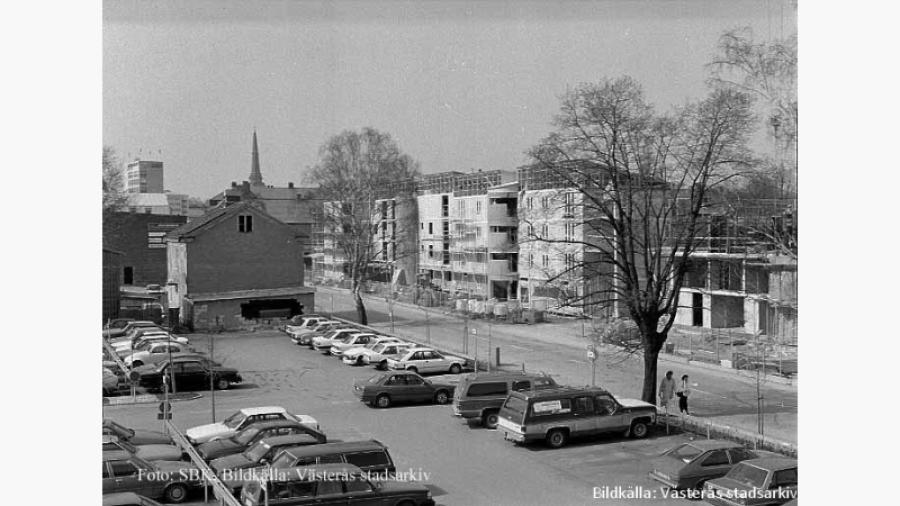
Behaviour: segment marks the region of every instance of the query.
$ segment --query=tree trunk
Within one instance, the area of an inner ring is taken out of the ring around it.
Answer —
[[[358,286],[353,292],[356,309],[358,317],[359,323],[363,325],[368,325],[367,312],[362,299],[360,292],[360,288]]]
[[[643,355],[644,361],[644,371],[642,395],[642,400],[655,405],[657,394],[657,366],[659,347],[652,346],[645,346]]]

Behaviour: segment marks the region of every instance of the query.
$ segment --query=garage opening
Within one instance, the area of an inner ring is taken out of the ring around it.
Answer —
[[[295,315],[302,314],[302,306],[296,299],[263,299],[261,300],[251,300],[245,303],[241,304],[241,316],[246,319],[271,318],[289,318]]]

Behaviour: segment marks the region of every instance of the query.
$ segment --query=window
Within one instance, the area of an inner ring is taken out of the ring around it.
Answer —
[[[145,207],[144,209],[144,213],[147,214],[151,214],[152,212],[152,208],[150,207]]]
[[[546,209],[547,208],[549,207],[549,197],[545,196],[541,198],[541,207]]]
[[[249,215],[238,215],[238,231],[241,233],[248,233],[252,232],[253,228],[253,216]]]
[[[594,414],[594,409],[592,399],[586,396],[584,397],[579,397],[575,398],[575,412],[581,414]]]
[[[433,234],[433,222],[429,222],[428,227],[428,233],[429,235]]]
[[[482,202],[478,201],[476,203],[476,215],[480,215],[482,211]]]
[[[406,385],[406,379],[405,375],[395,375],[388,379],[385,383],[385,385]]]
[[[471,385],[468,390],[467,395],[471,397],[488,396],[505,396],[507,393],[507,384],[504,382],[492,382],[490,383],[484,383]]]
[[[532,415],[535,416],[569,413],[571,412],[571,403],[570,399],[558,399],[558,400],[534,402],[532,406]]]
[[[344,481],[346,493],[359,492],[371,492],[372,488],[371,484],[367,481],[363,479],[352,479],[348,481]]]
[[[573,223],[566,223],[565,226],[565,235],[566,241],[573,241],[575,238],[575,224]]]
[[[313,497],[315,494],[315,482],[309,481],[293,481],[289,482],[275,482],[271,483],[271,491],[269,494],[270,498],[285,499],[294,498]]]
[[[771,488],[787,486],[797,485],[797,468],[792,469],[787,469],[775,472],[772,482]]]
[[[429,258],[433,258],[434,254],[433,249],[433,245],[429,245],[428,248],[428,256]]]
[[[571,192],[567,192],[564,196],[564,216],[570,217],[574,215],[574,209],[575,193]]]
[[[367,451],[369,452],[349,453],[345,455],[347,463],[354,465],[363,469],[386,465],[390,463],[384,451]]]
[[[713,466],[728,465],[729,463],[725,450],[715,450],[710,452],[704,460],[701,465],[705,467],[708,466]]]
[[[138,469],[135,465],[128,461],[112,461],[110,462],[113,475],[116,477],[132,476],[138,474]]]
[[[185,373],[193,373],[206,371],[203,365],[198,362],[187,362],[182,364],[182,371]]]
[[[729,454],[730,453],[732,465],[742,461],[752,459],[757,457],[754,454],[747,450],[743,448],[736,448],[728,450]]]
[[[543,254],[545,255],[542,255],[542,265],[544,268],[548,268],[549,266],[549,257],[547,254]]]
[[[549,237],[549,228],[547,224],[543,224],[541,228],[541,234],[542,238],[546,238],[545,239]]]
[[[573,254],[568,253],[564,255],[565,263],[565,269],[571,271],[575,266],[575,255]]]
[[[422,385],[424,384],[424,382],[421,378],[414,376],[411,375],[406,377],[406,381],[407,385],[413,386]]]
[[[595,412],[600,415],[604,416],[613,414],[616,408],[616,404],[614,400],[607,396],[596,396],[594,400],[595,406]]]

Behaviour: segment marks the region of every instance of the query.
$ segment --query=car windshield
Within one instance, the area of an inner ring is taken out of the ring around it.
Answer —
[[[238,443],[242,445],[246,445],[250,443],[253,439],[261,430],[257,428],[251,427],[244,430],[234,437],[233,440]]]
[[[237,412],[225,419],[222,423],[228,427],[233,429],[239,426],[243,421],[246,418],[244,414],[240,412]]]
[[[344,334],[338,341],[341,343],[349,343],[353,338],[353,334]]]
[[[378,374],[371,377],[367,380],[367,382],[373,384],[378,383],[382,376],[381,374]]]
[[[698,448],[687,443],[683,444],[683,445],[673,448],[664,454],[682,461],[686,464],[688,464],[704,453]]]
[[[527,408],[527,401],[517,397],[510,396],[505,402],[503,407],[520,415],[524,415]]]
[[[266,454],[269,450],[270,446],[263,441],[260,441],[248,450],[244,452],[244,456],[253,462],[259,462]]]
[[[272,463],[272,467],[277,468],[286,468],[292,466],[294,457],[290,452],[282,451],[278,457],[274,459]]]
[[[741,462],[734,467],[727,475],[727,477],[745,485],[756,488],[762,488],[765,482],[768,473],[765,470],[749,464],[745,462]]]
[[[135,351],[144,351],[149,349],[152,344],[154,344],[153,342],[149,341],[141,341],[134,347]]]
[[[375,345],[372,349],[374,352],[379,353],[383,351],[387,345],[387,344],[380,343]]]

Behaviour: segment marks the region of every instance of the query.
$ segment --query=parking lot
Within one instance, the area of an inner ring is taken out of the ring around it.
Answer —
[[[656,434],[642,441],[613,436],[573,442],[563,449],[551,450],[541,445],[520,447],[504,440],[496,431],[470,427],[452,415],[452,407],[431,405],[398,406],[382,410],[363,405],[352,393],[353,380],[379,373],[373,369],[347,366],[337,359],[291,343],[286,335],[274,329],[249,333],[228,333],[216,335],[213,359],[240,371],[245,383],[215,393],[215,417],[218,422],[241,407],[280,405],[294,413],[314,416],[330,440],[377,439],[388,446],[399,471],[406,471],[429,486],[438,505],[484,504],[689,504],[686,500],[666,497],[657,484],[647,477],[653,457],[687,438],[683,435]],[[104,416],[135,428],[162,430],[162,422],[157,420],[158,403],[104,406]],[[173,403],[173,422],[181,429],[212,422],[212,397],[205,391],[201,398]],[[190,343],[199,351],[207,351],[208,335],[192,334]],[[204,504],[201,494],[188,504]]]

